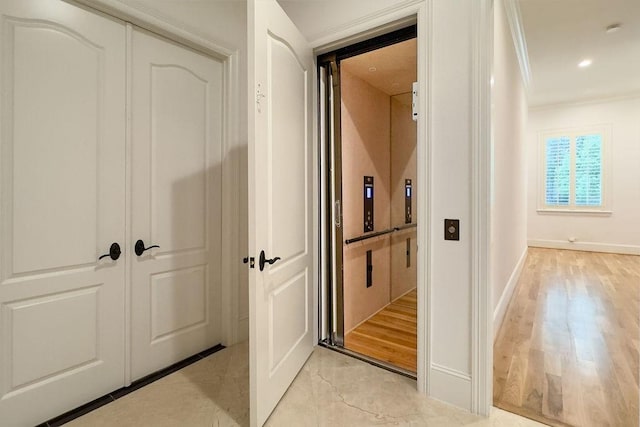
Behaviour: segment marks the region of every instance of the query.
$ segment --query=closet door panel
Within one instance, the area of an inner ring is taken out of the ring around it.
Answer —
[[[46,0],[8,0],[0,3],[0,83],[2,92],[0,122],[0,415],[3,426],[37,424],[122,386],[124,381],[124,259],[98,258],[117,242],[124,251],[125,125],[125,29],[123,23],[62,2]]]
[[[142,240],[146,246],[159,245],[132,259],[132,377],[136,379],[197,353],[220,342],[220,285],[222,102],[223,63],[182,46],[141,30],[135,30],[133,36],[132,128],[133,169],[132,234],[134,240]]]

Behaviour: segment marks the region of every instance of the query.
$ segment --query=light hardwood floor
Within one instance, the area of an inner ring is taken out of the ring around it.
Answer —
[[[546,249],[530,248],[524,269],[494,346],[494,406],[552,425],[592,426],[638,426],[639,405],[639,345],[640,256],[635,256]]]
[[[382,310],[360,325],[345,336],[345,348],[394,365],[415,373],[417,364],[417,293],[415,289],[391,303]]]

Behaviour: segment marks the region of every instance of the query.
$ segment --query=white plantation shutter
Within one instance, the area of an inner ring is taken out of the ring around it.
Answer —
[[[571,153],[571,139],[566,136],[547,138],[545,145],[545,163],[546,167],[545,186],[545,204],[553,206],[568,206],[570,202],[571,174],[570,175]]]
[[[607,202],[603,193],[605,186],[604,178],[608,175],[605,169],[605,159],[609,142],[606,135],[610,135],[610,128],[608,125],[545,133],[540,135],[541,163],[541,192],[540,197],[541,209],[565,211],[582,211],[586,210],[606,212]]]
[[[581,135],[576,137],[575,148],[575,156],[576,160],[575,169],[575,202],[576,206],[596,207],[602,205],[602,136],[598,134],[592,135]]]

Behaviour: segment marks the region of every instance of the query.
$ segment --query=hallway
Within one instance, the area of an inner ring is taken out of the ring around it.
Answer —
[[[529,248],[528,258],[499,334],[494,345],[494,406],[553,425],[592,426],[638,426],[638,353],[640,349],[638,321],[640,290],[640,256]]]

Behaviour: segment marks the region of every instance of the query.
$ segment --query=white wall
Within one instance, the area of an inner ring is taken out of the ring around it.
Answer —
[[[247,106],[246,101],[247,61],[247,31],[246,0],[218,0],[214,1],[196,0],[187,1],[165,0],[117,0],[147,14],[187,31],[224,48],[237,52],[237,68],[231,71],[237,87],[237,110],[233,112],[235,125],[230,134],[235,135],[230,142],[229,150],[224,160],[223,170],[228,172],[231,186],[225,206],[231,213],[229,217],[230,223],[224,229],[229,245],[223,252],[226,258],[224,268],[229,268],[231,283],[226,284],[232,292],[232,314],[235,319],[232,335],[224,341],[228,345],[248,338],[248,275],[247,266],[240,261],[248,252],[247,223],[248,219],[247,190]]]
[[[432,2],[433,26],[432,30],[431,99],[431,143],[430,188],[425,190],[431,192],[431,228],[428,233],[431,243],[431,271],[427,272],[431,281],[431,365],[429,374],[431,394],[437,398],[467,409],[471,409],[471,336],[471,255],[471,222],[472,106],[473,102],[472,87],[472,12],[471,0],[460,1],[438,0]],[[460,241],[445,241],[443,237],[443,222],[445,218],[460,219]]]
[[[492,147],[493,169],[491,211],[491,268],[492,298],[494,314],[494,336],[498,330],[519,276],[520,270],[526,257],[527,241],[526,199],[527,189],[526,133],[527,111],[527,100],[512,36],[505,12],[503,1],[497,0],[494,4],[494,49],[492,103]]]
[[[628,99],[613,100],[577,105],[565,105],[534,109],[529,112],[528,139],[528,237],[530,245],[640,254],[640,97]],[[613,213],[607,216],[581,214],[560,214],[538,213],[538,174],[542,172],[539,166],[538,133],[545,130],[585,126],[597,124],[610,124],[612,129],[610,168],[612,174],[610,207]],[[576,243],[568,242],[569,237],[575,237]]]

